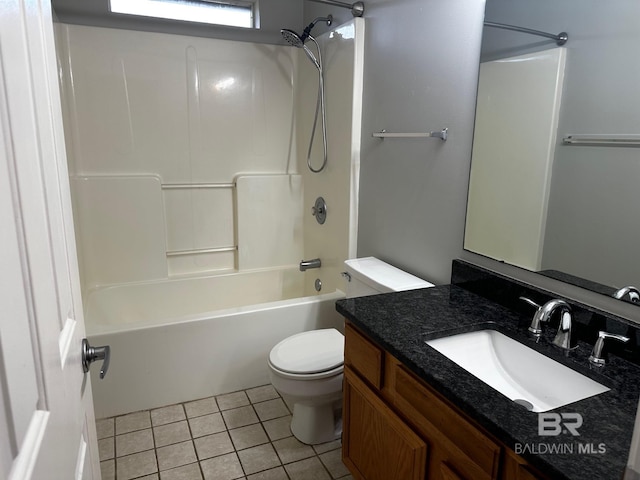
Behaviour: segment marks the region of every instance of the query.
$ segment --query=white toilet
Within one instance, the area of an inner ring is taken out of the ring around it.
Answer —
[[[342,431],[341,409],[344,353],[344,337],[337,329],[322,329],[295,334],[281,341],[271,350],[268,362],[271,381],[274,387],[293,408],[291,431],[297,439],[306,444],[319,444],[340,438]],[[399,291],[431,287],[432,284],[396,268],[373,257],[345,261],[347,276],[347,298]]]

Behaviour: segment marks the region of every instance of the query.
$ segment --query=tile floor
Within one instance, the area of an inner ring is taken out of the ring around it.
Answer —
[[[256,480],[352,480],[351,476],[341,460],[341,440],[311,447],[300,442],[290,433],[290,412],[271,384],[247,390],[96,421],[103,480],[231,480],[235,479]]]

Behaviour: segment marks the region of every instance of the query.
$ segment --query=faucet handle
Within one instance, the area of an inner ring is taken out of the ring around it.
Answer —
[[[538,304],[532,300],[527,297],[521,296],[520,295],[519,299],[522,300],[530,305],[535,307],[539,309],[540,307],[541,309],[541,305]]]
[[[524,296],[520,296],[519,299],[520,299],[537,309],[534,315],[528,330],[533,337],[538,341],[542,334],[541,322],[549,320],[542,315],[542,309],[543,307],[532,300]]]
[[[598,337],[595,343],[591,354],[589,358],[589,363],[596,367],[603,367],[606,363],[606,359],[602,357],[602,352],[604,345],[605,339],[609,338],[626,343],[630,340],[630,338],[622,335],[609,333],[604,331],[599,331]]]

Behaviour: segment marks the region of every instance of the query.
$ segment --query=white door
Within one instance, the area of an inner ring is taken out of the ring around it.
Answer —
[[[83,373],[80,358],[84,329],[70,200],[50,5],[48,0],[1,0],[0,5],[0,479],[41,480],[101,479],[89,376]]]

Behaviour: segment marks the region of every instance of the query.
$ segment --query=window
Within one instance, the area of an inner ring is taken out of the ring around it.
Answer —
[[[110,10],[114,13],[118,13],[152,17],[221,25],[249,28],[256,28],[254,10],[255,5],[253,2],[200,0],[110,0]]]

